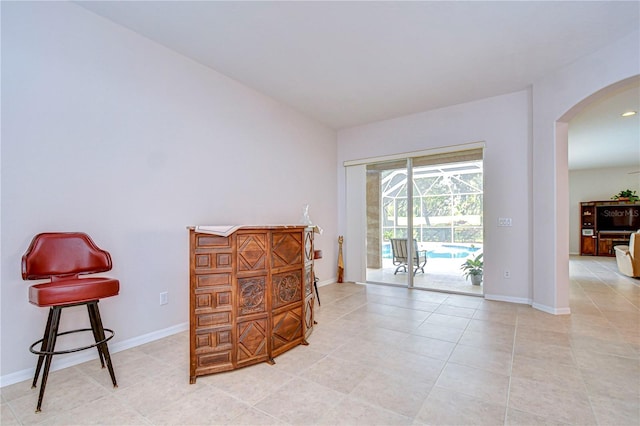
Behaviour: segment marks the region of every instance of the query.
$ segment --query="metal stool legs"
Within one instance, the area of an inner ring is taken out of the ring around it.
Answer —
[[[318,305],[321,306],[319,295],[318,288],[317,284],[319,280],[318,279],[318,278],[314,276],[314,285],[317,301],[318,299]]]
[[[40,412],[52,360],[54,355],[76,352],[94,347],[97,347],[99,359],[103,368],[107,366],[114,387],[117,387],[117,383],[107,344],[107,341],[111,339],[114,335],[113,331],[109,329],[104,329],[102,323],[96,300],[86,303],[89,315],[91,325],[91,329],[79,329],[58,333],[61,314],[63,308],[77,305],[57,306],[50,307],[49,314],[44,334],[43,339],[36,342],[29,348],[31,352],[38,355],[38,360],[32,385],[32,389],[36,387],[42,369],[42,376],[36,412]],[[88,346],[61,351],[55,351],[55,347],[58,336],[84,331],[92,331],[96,343]],[[39,343],[41,343],[40,350],[33,349]],[[105,338],[105,330],[111,334]]]
[[[39,395],[37,405],[36,412],[40,412],[43,398],[47,382],[50,367],[58,334],[58,330],[60,319],[61,307],[51,307],[49,313],[47,324],[42,342],[41,349],[39,353],[38,361],[32,385],[32,389],[36,387],[37,382],[43,362],[44,360],[44,369],[41,382]]]
[[[106,341],[110,339],[105,338],[105,334],[96,300],[96,302],[87,304],[87,306],[94,336],[101,364],[103,369],[105,366],[105,361],[114,387],[117,387],[117,383],[108,348]]]

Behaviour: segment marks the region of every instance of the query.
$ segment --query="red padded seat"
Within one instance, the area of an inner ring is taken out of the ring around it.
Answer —
[[[103,278],[79,278],[63,279],[55,282],[39,284],[31,286],[29,290],[29,302],[37,306],[44,307],[58,305],[76,304],[109,297],[119,294],[119,281],[116,279],[105,277]]]
[[[107,366],[113,385],[118,387],[107,344],[114,335],[114,331],[103,327],[98,307],[99,300],[119,294],[119,280],[107,277],[89,277],[81,278],[80,275],[105,272],[112,269],[112,261],[109,253],[99,248],[87,234],[78,232],[68,233],[42,233],[35,236],[22,259],[22,277],[26,280],[50,279],[49,282],[32,285],[29,290],[29,302],[40,307],[49,307],[49,315],[43,337],[30,346],[30,351],[39,356],[32,385],[35,388],[42,367],[44,366],[36,412],[40,411],[53,355],[69,353],[96,347],[102,367]],[[58,331],[62,308],[86,304],[91,327],[62,332]],[[55,344],[58,336],[74,333],[91,331],[96,344],[62,351],[55,351]],[[33,349],[40,344],[40,349]]]

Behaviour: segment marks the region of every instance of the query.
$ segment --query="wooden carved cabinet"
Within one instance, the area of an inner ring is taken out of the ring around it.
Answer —
[[[313,266],[313,228],[301,226],[241,227],[229,235],[216,235],[195,227],[189,227],[190,245],[190,382],[195,383],[197,376],[231,370],[265,361],[273,362],[273,358],[299,344],[307,344],[306,339],[312,331],[314,319]]]

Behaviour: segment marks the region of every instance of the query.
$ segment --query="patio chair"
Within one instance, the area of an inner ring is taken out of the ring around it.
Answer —
[[[408,259],[409,255],[408,251],[407,238],[393,239],[390,239],[392,249],[394,266],[397,266],[394,275],[400,271],[407,272]],[[418,250],[417,240],[413,239],[414,247],[414,257],[413,264],[414,268],[413,275],[415,276],[418,270],[425,274],[424,269],[423,269],[427,262],[427,250]]]

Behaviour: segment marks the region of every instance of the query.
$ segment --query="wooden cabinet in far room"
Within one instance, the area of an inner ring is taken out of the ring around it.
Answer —
[[[614,247],[618,245],[628,245],[630,234],[640,228],[640,202],[607,200],[603,201],[580,202],[580,254],[595,256],[615,256]]]
[[[597,246],[596,244],[597,240],[596,235],[581,235],[581,240],[580,253],[583,255],[591,255],[595,256],[597,252],[596,250]]]
[[[615,256],[614,246],[618,245],[628,245],[630,232],[612,232],[602,231],[598,233],[598,243],[597,252],[599,256]]]
[[[581,218],[580,251],[581,255],[590,255],[595,256],[597,253],[597,236],[595,230],[595,222],[596,216],[595,203],[590,203],[581,203]]]

